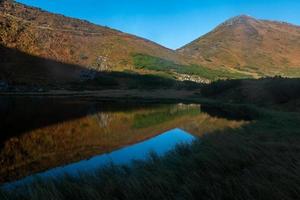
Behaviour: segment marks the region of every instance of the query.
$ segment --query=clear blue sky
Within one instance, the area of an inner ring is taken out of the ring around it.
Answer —
[[[16,1],[31,5],[53,12],[58,13],[77,18],[85,19],[100,25],[105,25],[119,30],[146,38],[172,49],[176,49],[187,43],[212,30],[215,26],[231,17],[242,14],[247,14],[256,18],[278,20],[300,25],[300,0],[18,0]]]

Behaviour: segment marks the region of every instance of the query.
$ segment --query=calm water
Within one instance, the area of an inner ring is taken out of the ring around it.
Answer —
[[[0,143],[0,183],[18,184],[30,181],[35,175],[43,178],[50,177],[58,177],[63,174],[74,176],[86,172],[92,172],[100,167],[111,163],[120,164],[129,164],[133,160],[142,160],[147,158],[150,152],[154,152],[162,156],[180,143],[190,143],[199,136],[223,129],[240,127],[246,122],[242,120],[232,120],[209,114],[203,106],[194,104],[172,104],[166,105],[126,104],[108,103],[68,98],[41,98],[19,97],[0,97],[0,130],[1,134]]]

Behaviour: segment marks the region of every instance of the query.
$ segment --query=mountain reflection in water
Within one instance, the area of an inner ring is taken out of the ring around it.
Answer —
[[[105,153],[101,155],[95,156],[89,159],[81,161],[64,166],[51,169],[42,173],[32,175],[18,181],[13,182],[3,185],[7,189],[19,186],[28,183],[36,178],[59,178],[65,175],[76,177],[83,173],[91,173],[95,172],[102,166],[106,166],[112,164],[122,165],[127,164],[134,160],[144,160],[149,158],[149,152],[154,153],[159,156],[164,154],[176,147],[176,145],[183,144],[190,144],[196,138],[188,133],[180,129],[173,129],[145,141],[122,148],[109,153]]]
[[[118,164],[128,163],[132,159],[144,159],[150,149],[157,153],[162,154],[171,149],[178,143],[188,141],[195,136],[199,136],[219,130],[239,127],[246,122],[242,120],[230,120],[223,118],[213,117],[201,111],[201,106],[194,104],[187,105],[183,104],[156,105],[136,104],[115,104],[65,98],[41,98],[19,97],[0,97],[0,118],[1,122],[0,127],[1,136],[0,145],[0,183],[9,182],[44,171],[51,173],[57,171],[65,172],[71,169],[90,169],[97,168],[110,160]],[[129,149],[140,147],[136,155]],[[161,134],[170,130],[174,131]],[[160,139],[165,137],[169,139]]]

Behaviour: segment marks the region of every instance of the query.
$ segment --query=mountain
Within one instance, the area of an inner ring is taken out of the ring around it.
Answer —
[[[83,20],[75,19],[56,14],[49,13],[40,9],[9,1],[3,1],[0,6],[0,38],[1,54],[4,55],[4,48],[16,50],[29,55],[57,62],[76,65],[80,66],[84,69],[90,69],[98,71],[111,71],[134,70],[132,56],[138,53],[158,57],[165,59],[171,60],[176,63],[185,63],[185,61],[173,51],[148,40],[144,39],[106,27],[96,25]],[[8,60],[3,58],[1,61],[2,70],[6,67],[9,71],[1,72],[2,74],[9,73],[17,68],[21,67],[22,63],[28,63],[25,65],[37,68],[43,64],[32,63],[32,61],[23,57],[20,62],[17,58]],[[44,66],[44,70],[52,71],[51,66]],[[32,70],[27,67],[28,73]]]
[[[142,86],[151,85],[160,86],[161,81],[169,84],[169,80],[173,81],[172,85],[178,85],[173,80],[184,81],[191,81],[205,83],[218,79],[247,78],[272,75],[300,76],[300,28],[291,24],[255,19],[245,15],[232,18],[220,25],[216,29],[185,46],[175,51],[145,39],[103,26],[96,25],[84,20],[75,19],[58,14],[49,13],[38,8],[27,6],[13,1],[5,0],[0,3],[0,56],[0,90],[10,90],[8,86],[18,86],[28,85],[37,88],[51,85],[56,88],[72,88],[74,83],[82,89],[87,85],[86,80],[94,80],[88,85],[104,88],[108,86],[130,88],[134,85]],[[114,75],[107,75],[108,72],[114,72]],[[137,75],[150,75],[154,76],[148,77]]]
[[[188,55],[195,59],[200,63],[207,66],[216,67],[225,67],[228,69],[238,70],[252,73],[256,73],[259,75],[300,75],[300,27],[288,23],[264,20],[259,20],[245,15],[241,15],[228,20],[217,27],[214,30],[177,50],[178,53],[182,55]]]
[[[159,56],[173,60],[178,60],[176,54],[171,50],[147,40],[106,27],[96,25],[83,20],[75,19],[56,14],[49,13],[40,9],[23,5],[18,3],[4,3],[0,10],[0,23],[1,27],[0,38],[1,43],[7,47],[15,48],[27,53],[38,56],[72,64],[77,64],[85,66],[97,66],[98,62],[106,60],[107,66],[103,68],[117,67],[126,68],[131,59],[128,59],[131,53],[143,53],[155,56]]]

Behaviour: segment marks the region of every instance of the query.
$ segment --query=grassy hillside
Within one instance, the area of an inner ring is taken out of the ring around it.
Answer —
[[[132,60],[130,55],[133,53],[144,53],[172,60],[175,62],[184,63],[183,56],[179,56],[173,51],[148,40],[144,39],[106,27],[93,24],[86,21],[67,17],[57,14],[50,13],[37,8],[28,6],[15,2],[5,1],[0,7],[0,45],[8,48],[12,48],[31,55],[64,63],[79,65],[85,68],[92,69],[99,71],[119,71],[132,68]]]
[[[6,58],[0,60],[2,67],[3,65],[1,80],[23,84],[40,85],[45,83],[50,84],[60,84],[65,86],[71,81],[75,82],[82,78],[81,75],[86,74],[90,75],[94,73],[116,71],[133,71],[144,74],[153,74],[170,78],[176,77],[180,80],[195,80],[206,81],[215,80],[221,78],[242,78],[247,76],[237,72],[231,72],[224,68],[216,70],[197,65],[189,64],[193,63],[193,59],[188,56],[180,55],[173,51],[147,40],[115,30],[106,27],[100,26],[84,21],[46,12],[40,9],[6,1],[0,7],[0,43],[1,47],[0,51],[4,54]],[[104,82],[98,81],[100,85]],[[83,72],[84,70],[92,72]],[[190,78],[186,76],[195,76]]]
[[[19,51],[15,49],[8,48],[0,45],[0,55],[1,53],[0,61],[1,65],[0,70],[0,91],[32,91],[62,89],[75,90],[79,91],[84,90],[120,89],[139,89],[178,88],[176,89],[193,88],[198,87],[195,83],[178,81],[168,76],[162,76],[158,74],[140,74],[129,70],[122,72],[103,72],[92,69],[88,69],[82,66],[64,63],[53,60],[30,55]]]
[[[136,69],[142,69],[163,72],[175,75],[173,73],[180,74],[193,75],[198,76],[211,81],[212,80],[222,79],[227,78],[233,79],[238,78],[243,78],[250,77],[246,75],[241,73],[235,72],[231,72],[224,70],[207,68],[196,64],[184,65],[178,64],[173,61],[144,54],[134,54],[133,57],[133,62]]]

